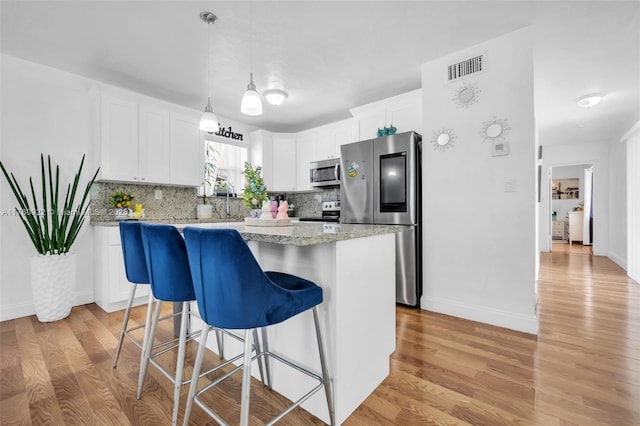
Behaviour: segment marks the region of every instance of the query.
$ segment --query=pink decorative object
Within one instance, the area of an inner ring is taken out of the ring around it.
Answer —
[[[271,202],[271,208],[272,218],[275,219],[277,215],[278,203],[277,201],[273,200]]]
[[[288,207],[288,203],[286,200],[282,200],[284,201],[281,201],[279,206],[278,208],[278,212],[276,218],[277,219],[284,219],[288,218],[288,212],[287,214]]]

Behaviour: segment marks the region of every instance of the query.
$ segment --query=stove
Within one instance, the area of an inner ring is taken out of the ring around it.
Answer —
[[[300,221],[317,222],[331,222],[338,223],[340,219],[340,201],[326,201],[322,203],[322,215],[319,217],[303,217],[299,218]]]

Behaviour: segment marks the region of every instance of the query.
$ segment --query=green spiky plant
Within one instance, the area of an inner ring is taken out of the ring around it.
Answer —
[[[0,167],[12,190],[19,206],[15,208],[34,246],[39,254],[61,255],[69,252],[84,222],[89,206],[89,192],[99,172],[99,168],[85,187],[81,202],[75,207],[74,203],[85,158],[84,154],[72,184],[67,184],[66,192],[62,205],[60,201],[60,172],[59,165],[55,165],[55,179],[54,179],[50,155],[47,156],[48,169],[45,169],[44,155],[41,153],[41,178],[42,188],[41,203],[39,204],[33,184],[33,178],[29,178],[31,201],[22,190],[13,173],[8,173],[0,160]]]

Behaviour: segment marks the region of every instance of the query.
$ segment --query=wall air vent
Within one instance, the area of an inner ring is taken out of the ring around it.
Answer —
[[[482,71],[486,68],[485,55],[480,55],[459,62],[448,66],[447,73],[447,81],[449,82],[454,81],[467,76],[478,73]]]

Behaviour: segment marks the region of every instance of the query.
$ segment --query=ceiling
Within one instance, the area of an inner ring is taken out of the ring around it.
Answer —
[[[201,11],[211,11],[220,18],[211,28],[211,90],[213,107],[216,114],[271,131],[294,132],[350,117],[350,108],[422,87],[420,68],[426,62],[526,26],[532,26],[534,35],[534,79],[536,121],[541,144],[550,144],[616,140],[640,119],[640,1],[572,1],[566,2],[530,1],[253,1],[4,1],[0,5],[2,52],[200,110],[207,104],[207,25],[198,18]],[[251,55],[255,84],[260,92],[274,87],[286,90],[290,97],[277,108],[264,102],[264,115],[252,118],[239,113],[240,100],[248,82]],[[593,91],[607,94],[600,106],[588,109],[577,108],[573,99]]]

